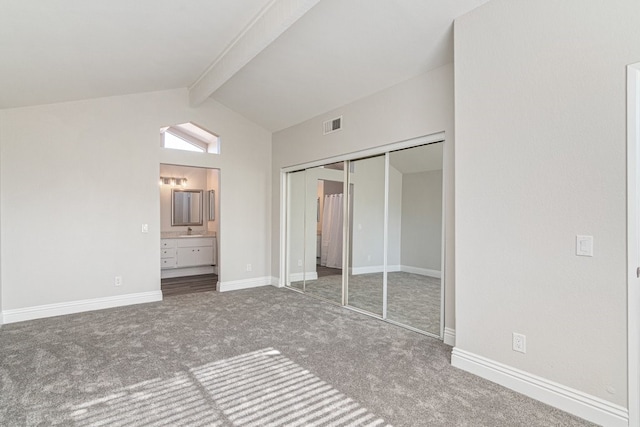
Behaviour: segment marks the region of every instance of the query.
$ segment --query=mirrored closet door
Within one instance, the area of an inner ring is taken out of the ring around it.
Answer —
[[[387,319],[436,335],[440,334],[442,246],[443,237],[442,218],[443,207],[442,142],[393,152],[389,153],[389,257],[387,281]]]
[[[346,282],[347,296],[347,305],[379,316],[383,316],[383,298],[385,238],[384,228],[385,218],[385,155],[350,161],[349,174],[348,173],[351,202],[349,206],[349,244],[348,273]]]
[[[362,158],[353,158],[286,173],[286,285],[292,289],[428,334],[441,337],[442,333],[443,200],[443,141],[408,148],[404,148]]]
[[[309,242],[307,248],[309,268],[313,270],[313,277],[307,281],[306,292],[310,294],[341,305],[343,299],[342,286],[343,252],[344,206],[344,161],[318,167],[306,169],[306,176],[307,190],[309,195],[307,199],[307,209],[310,214],[307,218],[307,230],[306,234]]]
[[[305,190],[305,170],[293,172],[287,174],[287,192],[288,196],[287,211],[287,230],[286,234],[287,238],[286,244],[287,262],[288,271],[286,285],[304,292],[305,288],[305,280],[310,272],[305,266],[305,201],[306,197]]]

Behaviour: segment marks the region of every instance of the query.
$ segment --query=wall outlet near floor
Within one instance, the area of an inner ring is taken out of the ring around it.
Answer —
[[[252,265],[250,264],[246,264],[246,270],[247,272],[251,272],[252,270]]]
[[[115,276],[114,285],[115,286],[121,286],[122,284],[122,276]]]
[[[302,265],[302,261],[300,258],[297,263],[297,264],[300,268]]]
[[[513,333],[512,342],[512,346],[513,350],[518,352],[525,353],[526,353],[526,336],[522,334],[517,333]]]

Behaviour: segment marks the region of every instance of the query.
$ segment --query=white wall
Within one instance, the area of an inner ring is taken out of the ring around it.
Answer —
[[[384,263],[384,245],[385,183],[385,156],[378,156],[351,162],[353,169],[350,178],[353,185],[353,218],[351,234],[351,264],[353,274],[359,274],[377,272],[382,272]]]
[[[3,310],[149,291],[160,291],[159,241],[160,227],[158,176],[160,163],[185,164],[202,162],[199,166],[220,168],[226,184],[221,203],[222,229],[220,233],[221,282],[270,276],[271,188],[269,184],[271,157],[270,133],[212,100],[208,100],[199,108],[189,108],[187,90],[166,91],[105,98],[0,111],[1,247],[2,257],[0,265],[3,289]],[[159,148],[159,127],[193,121],[222,135],[222,152],[218,157]],[[115,275],[123,276],[123,286],[114,288]],[[149,223],[150,233],[141,233],[141,223]],[[247,263],[252,263],[253,272],[244,271]]]
[[[2,309],[3,305],[3,297],[2,274],[2,219],[2,198],[0,194],[0,325],[4,324],[3,323]],[[2,164],[2,153],[3,129],[2,123],[3,119],[2,114],[0,114],[0,167]],[[0,191],[2,187],[2,175],[0,172]]]
[[[280,199],[280,168],[286,167],[375,147],[424,135],[445,131],[446,137],[444,160],[448,173],[444,179],[448,192],[445,206],[447,221],[447,276],[445,325],[453,329],[455,319],[453,311],[454,304],[453,245],[453,121],[453,65],[449,64],[360,100],[328,112],[298,125],[273,134],[273,210],[272,271],[279,272],[279,265]],[[322,122],[343,114],[344,130],[322,136]]]
[[[598,2],[541,0],[537,1],[494,0],[455,21],[456,164],[456,347],[622,406],[627,407],[625,220],[625,65],[640,60],[640,3],[636,0]],[[594,257],[575,256],[576,234],[594,235]],[[512,331],[527,335],[527,354],[512,352]]]
[[[403,174],[390,164],[389,169],[389,182],[388,231],[387,265],[390,267],[400,266],[402,263],[402,247],[403,205],[403,192],[404,178]]]
[[[441,271],[442,233],[442,170],[404,174],[402,178],[402,224],[401,265],[406,266],[437,271]]]
[[[305,242],[305,234],[306,230],[305,215],[309,204],[306,197],[306,170],[295,172],[289,175],[288,188],[289,199],[287,216],[288,218],[288,228],[287,232],[288,242],[288,272],[290,275],[290,282],[297,282],[304,280],[305,267],[309,266],[308,259],[306,265],[305,262]],[[313,235],[307,232],[306,239],[311,235],[315,236],[316,233],[314,229]],[[314,263],[312,272],[316,272],[315,262],[314,258]]]

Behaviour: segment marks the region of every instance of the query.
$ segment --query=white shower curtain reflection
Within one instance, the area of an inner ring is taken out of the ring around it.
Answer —
[[[343,194],[333,194],[331,195],[325,195],[322,222],[321,257],[320,262],[322,266],[333,268],[342,268],[342,251],[343,221]]]

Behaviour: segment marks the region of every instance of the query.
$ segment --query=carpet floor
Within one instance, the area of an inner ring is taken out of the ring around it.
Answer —
[[[265,287],[225,293],[207,292],[175,296],[159,302],[4,325],[0,330],[0,426],[72,425],[77,426],[421,426],[582,426],[590,424],[553,408],[450,366],[450,348],[437,340],[288,290]]]
[[[402,324],[440,336],[441,284],[440,279],[406,272],[389,272],[387,279],[388,296],[387,303],[387,318]],[[349,292],[348,305],[377,315],[382,317],[383,293],[383,273],[369,273],[349,276],[348,286]],[[312,296],[317,296],[336,303],[340,305],[342,294],[342,276],[338,274],[328,275],[318,273],[318,280],[307,280],[304,284],[304,291]],[[303,290],[303,282],[294,282],[290,286],[299,290]]]

